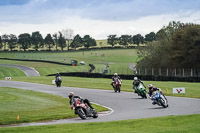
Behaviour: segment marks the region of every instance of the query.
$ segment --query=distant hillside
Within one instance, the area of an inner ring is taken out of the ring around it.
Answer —
[[[107,46],[108,44],[107,43],[107,39],[103,39],[105,40],[96,40],[97,46],[101,47],[102,46]]]

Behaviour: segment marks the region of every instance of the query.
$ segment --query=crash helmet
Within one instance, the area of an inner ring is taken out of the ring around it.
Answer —
[[[148,86],[149,89],[152,89],[153,87],[152,83],[151,85],[150,83]]]
[[[118,76],[118,74],[116,73],[114,73],[114,76]]]
[[[134,80],[138,80],[138,78],[136,77],[134,77]]]
[[[69,92],[68,96],[70,99],[74,96],[74,92]]]

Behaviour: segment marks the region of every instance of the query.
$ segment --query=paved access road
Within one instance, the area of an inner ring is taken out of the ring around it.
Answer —
[[[12,67],[17,68],[23,71],[26,75],[27,76],[40,76],[39,72],[37,71],[33,68],[28,67],[24,66],[17,65],[7,64],[0,64],[0,66],[8,67]]]
[[[75,92],[75,94],[84,97],[82,98],[87,98],[92,102],[100,104],[108,107],[112,109],[111,113],[105,115],[101,115],[96,119],[90,118],[86,120],[82,120],[79,118],[67,119],[63,120],[59,120],[44,122],[39,122],[23,124],[16,126],[25,126],[46,125],[55,124],[72,123],[95,122],[111,121],[122,120],[132,119],[145,118],[162,116],[175,115],[199,114],[200,114],[200,99],[187,98],[173,97],[167,97],[169,104],[169,108],[163,108],[156,105],[151,105],[152,101],[148,99],[142,99],[133,93],[127,92],[115,93],[111,90],[86,89],[81,88],[65,87],[58,88],[52,85],[46,85],[34,83],[21,82],[15,81],[6,81],[0,80],[0,86],[10,87],[23,89],[28,90],[33,90],[48,93],[65,97],[67,97],[67,94],[71,91]],[[123,86],[122,89],[123,91]],[[68,104],[70,103],[65,103]]]

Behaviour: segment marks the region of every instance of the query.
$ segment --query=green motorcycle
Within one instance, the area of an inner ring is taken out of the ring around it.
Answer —
[[[142,97],[143,98],[147,99],[146,90],[143,84],[141,83],[137,86],[139,87],[136,87],[138,95]]]

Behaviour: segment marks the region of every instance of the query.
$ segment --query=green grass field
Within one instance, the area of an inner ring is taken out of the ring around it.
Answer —
[[[77,117],[74,113],[75,112],[70,109],[69,103],[69,99],[68,99],[58,96],[34,91],[17,89],[5,87],[0,87],[0,125],[4,125],[11,124],[28,122],[41,121],[53,120],[60,119],[68,118]],[[93,105],[97,111],[104,111],[108,109],[106,109],[97,105]],[[19,120],[16,119],[19,114]]]
[[[58,125],[40,126],[24,127],[4,128],[0,128],[0,132],[13,133],[13,132],[18,133],[28,133],[26,132],[33,133],[43,132],[54,133],[66,133],[70,132],[77,133],[91,133],[95,132],[100,133],[199,133],[200,131],[200,127],[198,123],[200,122],[200,116],[199,114],[197,115],[173,116],[169,116],[154,118],[140,119],[132,120],[116,121],[108,122],[94,123],[74,124],[62,124]]]
[[[22,76],[26,76],[23,71],[20,70],[16,68],[6,67],[1,67],[0,65],[0,78],[3,77],[11,77]]]
[[[19,64],[31,67],[33,67],[37,70],[43,75],[51,74],[57,71],[58,72],[72,72],[89,71],[90,67],[87,65],[92,64],[94,64],[96,69],[95,68],[95,72],[99,72],[102,73],[105,68],[107,63],[109,66],[109,70],[108,72],[112,74],[115,72],[127,74],[128,73],[132,74],[133,73],[131,69],[129,69],[129,65],[130,63],[134,63],[138,60],[137,55],[137,50],[133,49],[118,49],[116,50],[97,50],[88,51],[66,52],[25,52],[27,53],[22,52],[12,53],[0,52],[0,57],[3,58],[19,59],[36,60],[44,60],[60,62],[65,63],[70,63],[71,58],[72,59],[77,60],[79,64],[81,60],[82,61],[83,61],[87,64],[76,66],[77,67],[71,66],[55,65],[55,64],[36,62],[15,61],[5,60],[0,60],[0,64]]]

